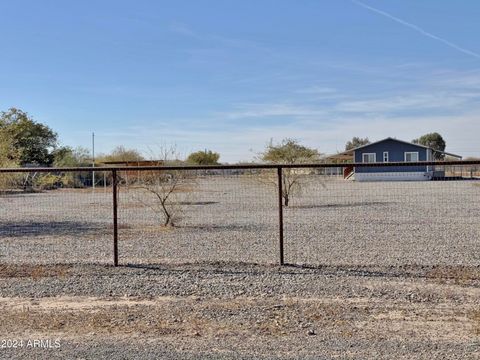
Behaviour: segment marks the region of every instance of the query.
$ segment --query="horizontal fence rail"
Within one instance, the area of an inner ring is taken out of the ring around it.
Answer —
[[[0,263],[97,263],[130,264],[173,263],[194,261],[272,263],[306,265],[433,265],[438,264],[480,266],[480,161],[418,162],[316,164],[262,164],[195,166],[130,166],[108,167],[24,168],[0,169]]]
[[[432,161],[410,162],[405,162],[347,163],[340,163],[336,164],[328,163],[310,163],[288,164],[256,164],[234,165],[218,165],[172,166],[123,166],[113,167],[109,166],[103,167],[63,167],[59,168],[45,167],[11,168],[0,168],[0,173],[19,172],[88,172],[125,171],[136,170],[140,171],[151,170],[235,170],[264,169],[275,169],[282,168],[286,169],[303,168],[334,168],[351,166],[356,167],[381,167],[404,166],[422,166],[426,165],[447,166],[460,165],[464,166],[469,165],[480,165],[479,160],[466,160],[464,161]]]

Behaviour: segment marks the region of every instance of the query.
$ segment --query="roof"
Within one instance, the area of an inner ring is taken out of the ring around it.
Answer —
[[[409,142],[390,137],[383,139],[375,142],[360,146],[346,151],[332,156],[333,157],[344,156],[342,155],[349,156],[353,156],[353,153],[357,150],[379,143],[389,140],[391,140],[402,143],[412,145],[423,148],[432,150],[435,152],[439,153],[458,158],[462,159],[462,156],[450,153],[443,151],[436,150],[430,147],[419,144]]]

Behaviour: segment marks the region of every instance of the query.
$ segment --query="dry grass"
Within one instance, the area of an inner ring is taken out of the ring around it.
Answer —
[[[10,278],[29,277],[35,279],[46,277],[63,277],[67,276],[72,266],[64,265],[30,265],[26,264],[24,265],[10,264],[8,265],[0,265],[0,278]]]
[[[480,310],[477,310],[473,312],[473,316],[472,317],[474,324],[474,330],[476,335],[480,335]]]
[[[426,277],[435,281],[436,282],[443,284],[450,282],[461,285],[465,285],[469,284],[473,281],[480,281],[480,267],[450,266],[438,266],[427,272]]]
[[[449,306],[426,307],[422,304],[391,302],[372,302],[367,299],[311,298],[264,299],[254,298],[236,298],[231,300],[188,298],[158,298],[145,300],[130,298],[103,299],[78,297],[65,299],[55,298],[15,301],[7,298],[0,302],[0,310],[2,314],[2,325],[0,332],[11,336],[28,332],[82,337],[93,334],[100,336],[140,336],[145,337],[174,336],[180,339],[186,336],[211,338],[224,337],[266,337],[281,338],[304,337],[312,329],[316,333],[346,339],[376,339],[387,336],[408,339],[414,338],[436,339],[449,342],[456,341],[470,341],[480,334],[480,310],[465,318],[465,309],[453,304]]]
[[[132,333],[166,335],[236,336],[241,335],[285,336],[292,333],[303,332],[310,326],[339,328],[346,333],[350,326],[346,315],[350,312],[335,305],[318,302],[300,302],[244,299],[226,300],[210,300],[200,301],[188,299],[169,301],[162,301],[152,304],[145,304],[132,300],[132,305],[125,305],[125,301],[96,304],[93,300],[90,306],[78,306],[80,299],[72,305],[59,301],[55,306],[43,304],[44,300],[35,301],[33,305],[11,306],[2,308],[2,331],[9,333],[16,333],[24,331],[43,332],[68,332],[78,334],[86,334],[94,332],[100,334],[128,334]]]

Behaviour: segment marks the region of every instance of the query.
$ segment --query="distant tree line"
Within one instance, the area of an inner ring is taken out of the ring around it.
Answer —
[[[83,167],[92,165],[92,156],[89,150],[83,147],[74,148],[60,144],[57,133],[47,125],[35,121],[28,113],[16,108],[12,108],[7,111],[0,112],[0,167]],[[266,146],[263,152],[257,157],[257,161],[268,163],[282,163],[289,164],[296,163],[325,161],[323,155],[315,149],[303,145],[294,139],[287,138],[276,144],[271,141]],[[44,175],[38,174],[33,177],[26,176],[20,181],[23,187],[27,188],[35,183],[41,185],[46,188],[64,186],[72,187],[83,186],[92,174],[88,172],[83,174],[75,175],[68,173],[53,175]],[[123,146],[118,146],[109,153],[97,155],[95,162],[99,166],[106,162],[142,161],[146,159],[142,153],[135,149],[130,149]],[[190,153],[183,162],[177,158],[168,160],[170,164],[200,165],[216,165],[220,163],[220,153],[207,149]],[[439,151],[435,155],[435,159],[443,159],[443,152],[446,147],[446,142],[440,134],[434,132],[419,137],[411,142],[427,146]],[[289,196],[299,189],[298,184],[299,180],[294,171],[285,170],[284,175],[284,202],[288,206]],[[371,143],[369,138],[354,137],[345,144],[345,150],[351,150]]]
[[[357,137],[353,137],[351,140],[346,143],[345,147],[345,151],[351,150],[362,146],[370,144],[368,137],[364,138]]]

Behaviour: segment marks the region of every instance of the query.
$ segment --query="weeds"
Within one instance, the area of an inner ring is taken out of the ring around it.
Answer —
[[[65,277],[69,272],[71,267],[66,265],[26,265],[0,265],[0,278],[11,278],[30,277],[36,279],[47,277]]]

